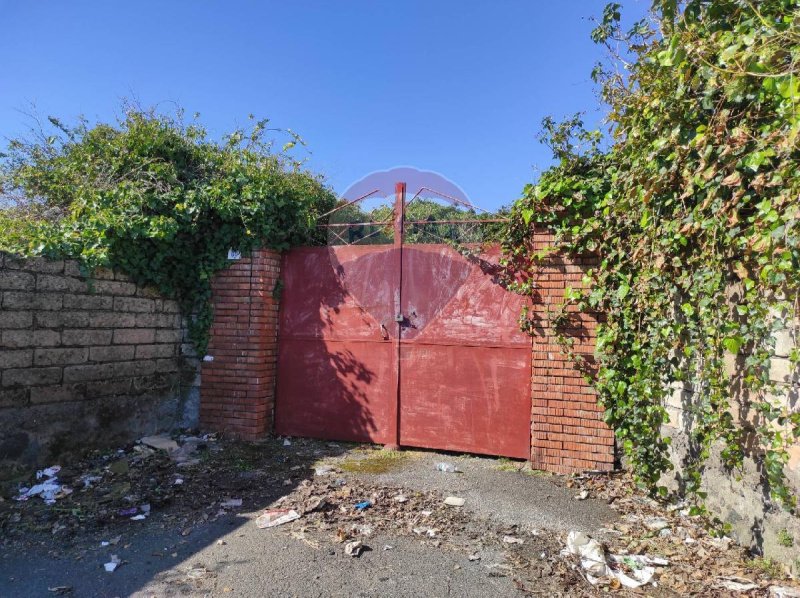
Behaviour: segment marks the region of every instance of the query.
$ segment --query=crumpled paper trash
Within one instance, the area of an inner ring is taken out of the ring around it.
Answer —
[[[72,488],[61,484],[56,477],[62,467],[55,465],[50,467],[36,472],[36,479],[39,480],[45,478],[43,482],[36,484],[29,488],[25,487],[19,488],[19,494],[14,499],[18,501],[25,501],[34,496],[40,496],[46,504],[51,505],[55,503],[57,499],[67,496],[72,493]]]
[[[577,555],[580,559],[581,568],[585,571],[588,581],[594,585],[598,583],[601,578],[616,578],[622,586],[630,588],[637,588],[651,582],[655,574],[655,565],[665,566],[670,563],[665,559],[657,557],[653,558],[643,555],[606,555],[605,550],[600,543],[581,532],[571,531],[568,536],[567,546],[561,553],[565,555]],[[621,570],[621,565],[627,566],[631,571],[630,576]]]
[[[300,518],[300,514],[296,510],[282,509],[273,509],[265,512],[256,519],[256,524],[258,528],[268,528],[278,526]]]

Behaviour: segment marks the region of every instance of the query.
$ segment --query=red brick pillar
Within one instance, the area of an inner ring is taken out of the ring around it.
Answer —
[[[242,439],[251,440],[262,438],[272,430],[277,349],[278,305],[275,289],[280,273],[280,254],[271,250],[257,250],[249,257],[232,261],[230,266],[217,274],[212,282],[212,297],[214,309],[214,320],[211,330],[208,354],[202,364],[200,418],[204,429],[225,432]]]
[[[557,311],[564,300],[566,287],[581,288],[585,271],[596,264],[596,259],[588,257],[572,258],[552,254],[543,261],[541,270],[536,278],[537,291],[534,297],[531,314],[535,318],[532,363],[532,407],[531,462],[533,467],[558,473],[568,473],[587,470],[611,470],[614,463],[614,434],[604,422],[596,393],[583,374],[594,374],[594,353],[598,315],[570,311],[568,319],[560,331],[573,342],[572,351],[584,358],[584,366],[578,367],[562,349],[548,319],[548,312]],[[552,235],[542,232],[536,234],[533,251],[539,251],[552,243]]]

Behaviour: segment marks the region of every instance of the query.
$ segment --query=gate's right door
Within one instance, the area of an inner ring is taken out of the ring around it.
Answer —
[[[520,330],[518,318],[527,299],[504,289],[497,281],[495,266],[499,258],[499,247],[493,247],[477,258],[466,258],[448,245],[404,245],[402,254],[401,309],[404,319],[401,327],[399,440],[401,445],[497,455],[526,459],[530,457],[531,373],[532,338]]]

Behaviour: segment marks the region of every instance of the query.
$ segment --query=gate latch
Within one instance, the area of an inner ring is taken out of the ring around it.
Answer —
[[[395,320],[396,322],[401,323],[405,320],[405,316],[401,313],[400,313],[395,316]]]

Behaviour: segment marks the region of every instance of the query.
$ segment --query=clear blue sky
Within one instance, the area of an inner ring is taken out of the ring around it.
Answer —
[[[172,102],[198,113],[214,135],[245,123],[248,113],[272,119],[273,125],[293,128],[305,138],[312,152],[310,167],[324,174],[338,193],[369,172],[404,165],[436,171],[459,184],[474,203],[489,210],[511,202],[550,160],[549,151],[535,140],[541,118],[550,114],[560,117],[585,109],[590,124],[600,118],[589,72],[602,53],[589,39],[592,16],[599,16],[606,0],[441,1],[437,0],[217,2],[151,0],[43,2],[24,0],[0,0],[0,138],[20,134],[29,123],[19,111],[34,101],[40,114],[110,120],[119,110],[122,97],[136,96],[141,103],[172,111]],[[648,6],[647,0],[623,0],[625,20],[642,17]]]

